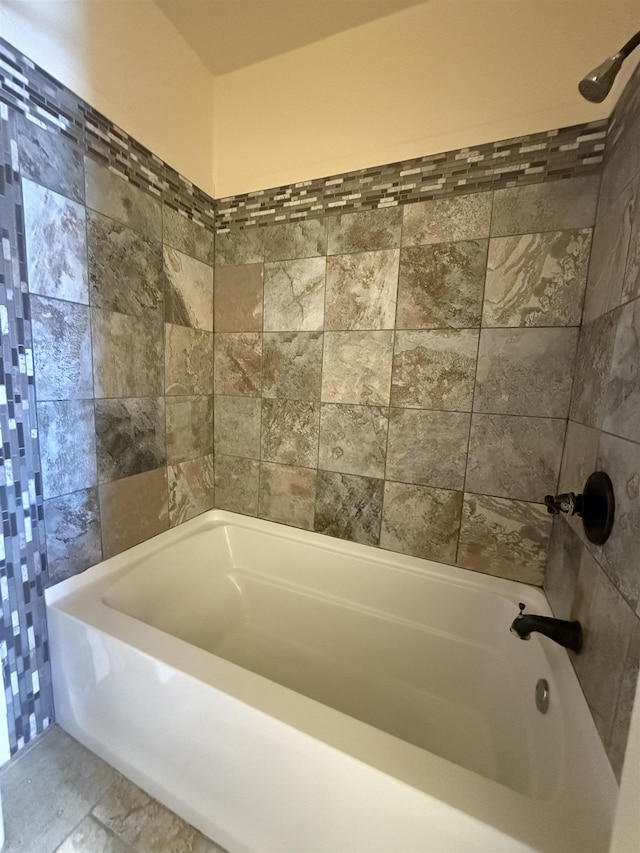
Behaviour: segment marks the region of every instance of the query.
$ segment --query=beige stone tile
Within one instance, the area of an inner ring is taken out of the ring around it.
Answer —
[[[102,526],[103,555],[105,559],[123,551],[169,528],[167,477],[166,467],[105,484],[99,487],[100,511]]]
[[[0,778],[8,853],[52,853],[104,794],[118,777],[117,772],[82,746],[57,726],[53,726],[1,770]]]
[[[324,320],[325,276],[326,259],[322,257],[268,263],[264,265],[264,330],[269,332],[286,331],[318,331],[323,329]]]
[[[262,381],[262,334],[253,332],[246,333],[219,333],[215,334],[214,359],[215,390],[217,394],[236,396],[260,396]]]
[[[620,781],[628,738],[631,714],[634,702],[640,658],[640,620],[636,618],[634,620],[622,677],[622,681],[618,698],[609,741],[607,745],[607,753],[618,780]]]
[[[93,308],[92,313],[92,340],[94,375],[94,390],[96,398],[109,397],[157,397],[163,395],[164,385],[163,364],[164,346],[162,321],[153,317],[139,317]]]
[[[318,476],[314,527],[316,531],[338,538],[370,545],[378,545],[379,541],[384,489],[384,480],[328,471],[319,471]]]
[[[260,465],[259,461],[252,459],[216,454],[215,461],[215,505],[219,508],[252,516],[256,516],[258,512],[258,500]]]
[[[324,256],[326,252],[327,239],[326,234],[326,220],[308,219],[270,225],[264,228],[264,258],[266,262]]]
[[[261,263],[264,259],[264,229],[256,227],[243,228],[234,228],[227,233],[216,233],[215,262],[217,267],[243,265]]]
[[[399,247],[402,224],[402,209],[398,207],[348,213],[329,218],[328,223],[328,255],[393,249]]]
[[[467,240],[488,237],[492,205],[492,193],[486,192],[451,198],[437,199],[403,206],[403,223],[402,246],[412,246]]]
[[[305,529],[313,529],[315,508],[317,471],[313,469],[262,462],[260,470],[259,516],[265,519]]]
[[[580,324],[591,246],[591,228],[571,231],[558,231],[490,239],[483,309],[483,326],[490,327],[519,326],[576,326]]]
[[[200,261],[212,265],[214,260],[214,233],[209,228],[167,205],[163,205],[163,243]]]
[[[427,408],[440,410],[471,411],[477,362],[479,331],[473,329],[398,331],[395,335],[391,395],[391,406]]]
[[[600,429],[606,412],[608,384],[615,339],[616,327],[619,311],[614,311],[582,326],[579,339],[574,372],[573,388],[570,412],[571,419],[596,429]]]
[[[92,815],[120,839],[140,853],[165,853],[169,850],[184,853],[218,853],[219,847],[158,802],[152,799],[140,789],[121,776],[110,788],[93,810]]]
[[[496,190],[494,196],[491,230],[491,236],[519,234],[590,227],[594,225],[600,180],[599,175],[588,176]]]
[[[551,530],[551,517],[544,506],[533,503],[465,493],[457,558],[457,563],[463,567],[525,583],[541,586],[544,578],[548,544]]]
[[[209,455],[213,452],[213,397],[209,396],[205,397],[166,397],[166,421],[167,463],[173,464],[198,457]]]
[[[572,383],[572,368],[574,364],[579,332],[578,328],[537,328],[527,329],[514,328],[510,329],[485,329],[481,331],[473,406],[474,411],[501,414],[525,415],[562,418],[568,415]]]
[[[322,402],[334,402],[385,406],[389,404],[393,345],[393,331],[360,331],[358,332],[326,332],[324,338],[324,353],[322,383]]]
[[[395,321],[399,260],[399,250],[391,250],[332,256],[327,259],[325,328],[329,330],[360,330],[393,329]]]
[[[606,404],[603,426],[605,431],[640,443],[640,299],[622,307],[619,314],[606,393]]]
[[[142,234],[157,240],[162,240],[162,212],[159,200],[154,196],[135,186],[122,177],[88,157],[84,158],[86,201],[87,207],[125,224]]]
[[[214,400],[214,436],[215,454],[246,457],[256,459],[260,459],[260,439],[261,401],[256,398],[215,395]]]
[[[487,240],[469,241],[403,248],[401,252],[400,261],[396,326],[400,329],[416,329],[471,328],[480,326],[482,303],[487,257]]]
[[[43,495],[46,499],[77,491],[95,485],[97,480],[94,407],[92,401],[84,400],[59,401],[43,401],[37,405],[37,419],[40,450]]]
[[[213,393],[213,346],[214,335],[210,332],[179,325],[165,324],[165,395],[209,395]]]
[[[292,400],[264,399],[262,403],[261,432],[261,458],[265,461],[308,467],[317,467],[320,408],[319,403]]]
[[[388,424],[388,409],[384,407],[331,404],[323,404],[321,409],[320,426],[319,467],[326,470],[379,478],[384,478]]]
[[[560,419],[538,418],[517,416],[474,414],[472,418],[465,488],[470,492],[536,502],[543,501],[545,494],[556,493],[565,429],[565,421]]]
[[[214,507],[214,476],[213,455],[208,455],[168,466],[168,486],[169,516],[170,526],[175,526]]]
[[[167,453],[165,427],[165,398],[98,399],[95,403],[95,424],[99,482],[106,482],[161,467],[166,464]]]
[[[66,840],[57,848],[56,853],[134,853],[133,848],[115,836],[91,816],[86,816]]]
[[[582,555],[583,545],[571,526],[566,519],[556,516],[553,520],[548,557],[544,579],[544,588],[555,617],[562,619],[570,619]]]
[[[433,411],[417,409],[392,409],[390,410],[386,473],[386,479],[453,490],[463,490],[471,414],[466,413]]]
[[[426,486],[391,482],[386,482],[380,543],[382,548],[428,559],[451,563],[455,560],[463,497],[462,492],[431,488]]]
[[[263,397],[285,399],[293,399],[319,401],[321,394],[323,339],[323,332],[284,332],[282,333],[265,333],[263,337],[263,380],[262,391]]]
[[[239,332],[262,331],[263,317],[263,268],[261,263],[242,266],[217,267],[215,271],[214,294],[214,323],[216,332]]]
[[[169,323],[188,326],[213,332],[214,317],[213,308],[214,291],[212,267],[165,245],[163,250],[164,268],[164,292],[165,320]]]

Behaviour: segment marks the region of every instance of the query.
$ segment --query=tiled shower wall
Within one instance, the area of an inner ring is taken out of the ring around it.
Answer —
[[[218,233],[216,246],[215,307],[215,466],[217,506],[401,552],[541,585],[552,523],[542,499],[557,488],[599,185],[594,176],[426,201],[403,206]]]
[[[585,644],[581,656],[573,656],[574,665],[613,766],[618,775],[621,771],[640,660],[640,570],[638,560],[640,541],[640,66],[630,81],[613,115],[602,181],[570,413],[560,478],[560,490],[580,492],[590,472],[604,469],[612,479],[617,510],[611,537],[601,548],[587,541],[580,519],[558,519],[554,524],[545,588],[556,616],[581,619],[585,629]]]
[[[69,146],[61,137],[54,137],[21,117],[19,121],[19,152],[25,201],[26,240],[32,317],[49,579],[52,584],[185,520],[213,506],[213,420],[212,416],[213,346],[213,234]]]

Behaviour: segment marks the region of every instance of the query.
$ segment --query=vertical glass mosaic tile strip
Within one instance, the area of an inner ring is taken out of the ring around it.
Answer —
[[[12,755],[45,728],[54,719],[44,596],[46,573],[43,534],[43,504],[35,410],[35,396],[30,316],[21,189],[18,170],[15,115],[5,104],[0,104],[0,149],[2,160],[0,179],[0,222],[3,254],[0,260],[0,320],[2,345],[0,355],[0,501],[2,511],[2,529],[0,533],[0,596],[2,607],[0,649]]]

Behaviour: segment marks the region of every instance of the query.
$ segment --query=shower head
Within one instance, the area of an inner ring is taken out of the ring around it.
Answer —
[[[578,87],[583,97],[590,102],[599,103],[603,101],[609,93],[615,79],[625,59],[640,43],[640,32],[638,32],[615,54],[608,58],[594,69],[581,80]]]
[[[609,93],[616,76],[620,69],[625,58],[625,56],[620,52],[608,58],[593,70],[580,81],[578,88],[583,97],[590,102],[599,103],[603,101]]]

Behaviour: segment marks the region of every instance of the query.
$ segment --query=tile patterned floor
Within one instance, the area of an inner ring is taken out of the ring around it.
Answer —
[[[130,782],[115,770],[68,735],[58,726],[53,726],[0,771],[6,839],[5,853],[225,853],[222,849]]]

